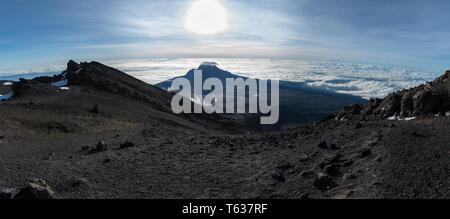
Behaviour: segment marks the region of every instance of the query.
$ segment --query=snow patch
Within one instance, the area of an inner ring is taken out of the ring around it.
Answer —
[[[398,114],[395,113],[394,115],[388,118],[388,120],[399,120],[399,118]]]
[[[396,112],[394,115],[388,118],[388,120],[393,120],[404,121],[408,121],[416,119],[416,117],[412,117],[400,118]]]
[[[66,79],[61,80],[56,82],[51,83],[52,86],[56,86],[60,87],[63,86],[67,86],[68,84],[68,80]]]
[[[13,83],[11,82],[5,82],[4,81],[3,86],[12,86]]]
[[[2,95],[0,95],[0,101],[5,100],[7,100],[13,97],[14,93],[14,91],[10,91],[9,93]]]
[[[64,72],[62,75],[62,79],[60,81],[54,82],[51,83],[52,86],[63,87],[67,86],[68,84],[67,76],[67,72]],[[80,66],[79,69],[74,73],[78,74],[82,69]],[[60,88],[63,90],[68,90],[69,88],[67,87],[65,88]]]
[[[71,88],[67,87],[60,87],[61,90],[69,90]]]
[[[219,64],[218,63],[213,61],[211,62],[205,61],[207,62],[202,62],[200,66],[218,66]]]

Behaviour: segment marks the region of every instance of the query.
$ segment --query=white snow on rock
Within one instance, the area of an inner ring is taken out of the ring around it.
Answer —
[[[71,88],[67,87],[60,87],[61,90],[69,90]]]
[[[399,120],[399,117],[397,113],[394,114],[394,115],[388,118],[388,120]]]
[[[408,121],[416,119],[416,117],[410,117],[400,118],[396,112],[394,115],[388,118],[388,120],[393,120],[404,121]]]
[[[68,80],[66,79],[61,80],[56,82],[51,83],[52,86],[56,86],[60,87],[63,86],[67,86],[68,84]]]
[[[205,61],[207,62],[202,62],[200,66],[217,66],[220,65],[216,62],[212,61]]]
[[[5,82],[4,81],[3,86],[12,86],[13,83],[11,82]]]
[[[78,74],[82,69],[81,67],[74,73]]]
[[[8,99],[12,98],[13,94],[14,96],[14,91],[10,91],[9,93],[2,95],[0,95],[0,101],[4,100],[8,100]]]

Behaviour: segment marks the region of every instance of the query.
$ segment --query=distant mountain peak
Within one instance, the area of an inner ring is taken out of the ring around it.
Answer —
[[[214,71],[218,73],[220,73],[220,71],[226,72],[225,71],[219,68],[219,64],[215,62],[203,62],[203,64],[202,62],[198,68],[198,70],[203,70],[204,72],[207,71]]]
[[[212,66],[217,67],[219,64],[217,62],[211,61],[213,62],[205,61],[207,62],[203,62],[201,63],[199,68],[203,66]]]
[[[181,77],[183,77],[188,79],[192,81],[194,80],[194,76],[195,70],[202,70],[202,74],[203,80],[213,77],[225,80],[227,78],[236,78],[240,76],[238,76],[233,74],[216,66],[218,64],[214,62],[210,62],[208,63],[204,62],[196,69],[192,69],[185,75]]]

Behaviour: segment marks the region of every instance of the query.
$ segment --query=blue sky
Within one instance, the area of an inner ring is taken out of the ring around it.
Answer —
[[[227,10],[229,15],[227,31],[214,35],[203,36],[188,32],[183,26],[183,20],[192,1],[186,0],[157,1],[149,0],[106,1],[94,0],[43,0],[37,1],[15,0],[2,3],[0,10],[0,73],[22,69],[32,70],[50,68],[54,65],[60,65],[70,59],[82,61],[156,57],[255,57],[325,59],[359,62],[376,63],[416,67],[426,70],[437,70],[450,69],[450,2],[442,0],[427,1],[423,0],[376,0],[220,0]]]

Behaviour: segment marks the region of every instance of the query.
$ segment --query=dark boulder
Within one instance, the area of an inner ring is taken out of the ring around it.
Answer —
[[[81,151],[88,151],[92,148],[89,146],[83,146],[82,148],[81,146]]]
[[[328,161],[331,163],[338,163],[342,161],[340,160],[344,157],[343,156],[342,154],[337,154],[335,155],[334,155],[326,159]]]
[[[311,199],[311,198],[306,192],[304,195],[303,193],[300,197],[300,199],[307,200]]]
[[[366,148],[360,151],[360,157],[363,158],[367,157],[371,155],[371,150],[368,148]]]
[[[353,161],[349,160],[347,161],[345,161],[342,165],[343,167],[347,167],[352,165],[353,163]]]
[[[282,172],[278,171],[273,171],[271,174],[272,178],[281,182],[285,182],[286,180]]]
[[[99,114],[100,112],[98,104],[95,104],[94,106],[89,112],[96,114]]]
[[[72,187],[77,188],[89,188],[90,186],[90,184],[88,180],[84,178],[79,178],[72,180],[71,185]]]
[[[319,143],[318,146],[319,148],[326,149],[328,148],[327,142],[325,141],[323,141]]]
[[[106,151],[109,149],[107,144],[105,142],[101,141],[99,141],[96,146],[94,150],[95,152],[99,152]]]
[[[10,188],[0,188],[0,200],[10,199],[14,196],[15,190],[16,189]]]
[[[324,174],[320,173],[319,174],[315,181],[314,180],[314,185],[317,189],[321,191],[325,191],[330,189],[336,187],[337,185],[330,177]]]
[[[315,172],[312,170],[305,170],[301,172],[300,175],[301,177],[308,178],[313,178],[315,176]]]
[[[126,148],[133,147],[136,145],[132,142],[128,141],[122,144],[120,144],[120,149],[125,149]]]
[[[277,166],[278,169],[282,169],[283,170],[288,169],[292,167],[289,162],[285,161],[281,161]]]
[[[333,164],[325,166],[325,168],[324,169],[327,174],[331,176],[338,176],[340,174],[339,167]]]
[[[22,188],[14,197],[14,199],[53,199],[54,197],[54,192],[52,189],[44,180],[40,179],[34,179],[28,183],[26,187]]]
[[[341,148],[337,146],[337,145],[333,143],[333,144],[330,145],[330,149],[337,150],[341,149]]]

